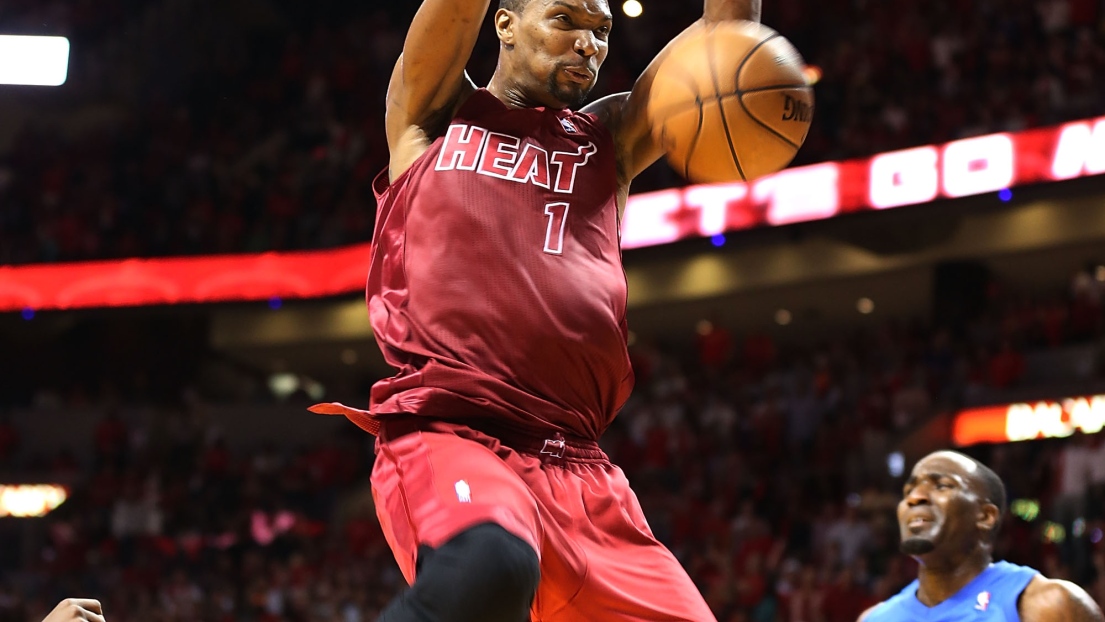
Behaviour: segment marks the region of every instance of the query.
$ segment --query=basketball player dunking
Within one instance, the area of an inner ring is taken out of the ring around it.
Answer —
[[[633,379],[626,346],[626,284],[620,256],[618,223],[632,179],[661,155],[644,112],[658,57],[628,93],[610,96],[573,113],[587,98],[607,53],[612,20],[608,0],[501,0],[493,22],[501,46],[497,69],[486,89],[477,89],[464,71],[490,0],[424,0],[412,23],[389,85],[386,122],[391,164],[375,183],[379,206],[367,292],[370,321],[385,358],[399,373],[373,386],[369,412],[334,404],[315,405],[313,412],[345,415],[378,438],[372,487],[384,533],[411,588],[385,608],[381,621],[707,621],[714,617],[680,564],[653,536],[621,470],[610,463],[596,442],[629,394]],[[758,18],[760,0],[706,0],[702,22]]]
[[[894,597],[864,612],[858,622],[891,622],[919,620],[934,622],[1105,622],[1100,609],[1082,589],[1069,582],[1046,578],[1031,568],[992,560],[992,547],[1006,503],[1006,493],[1002,481],[990,468],[958,452],[940,451],[929,455],[916,464],[906,485],[898,510],[902,551],[915,557],[921,564],[919,577]]]

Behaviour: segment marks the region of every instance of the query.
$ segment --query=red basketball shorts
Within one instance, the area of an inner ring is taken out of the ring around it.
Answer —
[[[530,617],[535,622],[714,621],[714,616],[678,561],[653,535],[622,471],[611,463],[596,444],[527,438],[502,440],[453,422],[406,420],[384,422],[378,438],[372,488],[383,531],[408,583],[414,581],[418,546],[438,547],[465,529],[483,523],[495,523],[532,545],[540,558],[541,578]]]

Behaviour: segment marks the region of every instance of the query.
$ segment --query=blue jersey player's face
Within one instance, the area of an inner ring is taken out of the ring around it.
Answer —
[[[512,45],[508,46],[512,57],[512,81],[524,90],[527,96],[537,104],[557,108],[576,108],[583,104],[595,84],[599,70],[608,53],[608,41],[612,24],[612,18],[607,0],[530,0],[516,20],[513,30]]]
[[[903,498],[899,503],[897,512],[900,530],[902,552],[919,557],[942,549],[957,550],[969,550],[979,541],[977,522],[983,501],[974,485],[976,465],[965,457],[953,453],[941,452],[930,455],[917,463],[903,489]]]

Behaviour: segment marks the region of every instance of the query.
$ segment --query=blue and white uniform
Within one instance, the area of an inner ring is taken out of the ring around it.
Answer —
[[[992,564],[950,598],[930,608],[917,599],[919,581],[915,580],[895,596],[877,606],[866,617],[865,622],[1019,622],[1018,602],[1021,594],[1038,572],[1034,569],[1001,561]]]

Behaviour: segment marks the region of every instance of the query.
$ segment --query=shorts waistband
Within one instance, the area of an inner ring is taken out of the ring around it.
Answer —
[[[391,440],[416,431],[428,431],[451,432],[463,437],[466,430],[497,440],[504,446],[519,452],[537,457],[547,462],[563,461],[568,462],[600,462],[609,463],[609,458],[596,441],[552,431],[546,434],[516,431],[482,421],[461,421],[430,419],[422,417],[405,417],[382,419],[382,434]]]
[[[521,432],[478,424],[468,424],[472,429],[497,439],[504,445],[522,453],[534,455],[547,461],[560,460],[574,462],[609,462],[609,458],[596,441],[564,434],[559,432],[551,432],[545,435]]]

